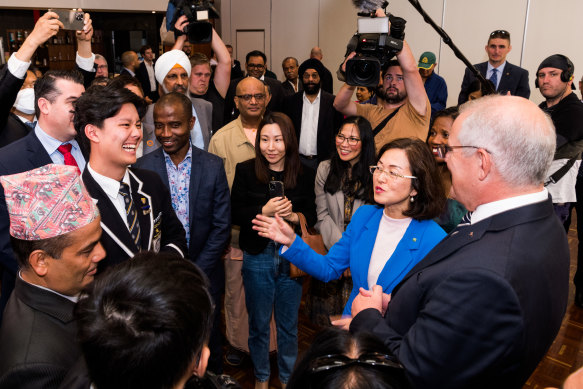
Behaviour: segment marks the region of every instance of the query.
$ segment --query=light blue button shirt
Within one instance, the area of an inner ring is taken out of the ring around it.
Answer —
[[[504,70],[506,64],[506,60],[505,62],[496,68],[497,72],[497,84],[495,85],[495,89],[497,90],[501,80]],[[486,79],[490,79],[492,75],[494,67],[488,62],[487,67]]]
[[[195,118],[195,122],[193,127],[191,131],[191,140],[192,144],[202,150],[204,150],[204,141],[202,133],[202,129],[195,109],[193,105],[192,109],[193,115]]]
[[[86,162],[78,144],[76,140],[72,140],[68,142],[62,142],[48,135],[37,123],[35,130],[35,134],[49,155],[54,164],[59,164],[64,165],[64,156],[57,150],[60,145],[66,143],[70,143],[72,146],[71,154],[72,154],[81,172],[85,169]]]

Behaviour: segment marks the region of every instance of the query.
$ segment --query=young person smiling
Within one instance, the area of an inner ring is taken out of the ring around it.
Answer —
[[[142,98],[125,88],[114,85],[104,87],[98,86],[90,88],[76,101],[74,121],[76,131],[80,134],[81,138],[90,148],[89,162],[82,176],[88,191],[96,201],[102,217],[101,224],[104,232],[101,241],[107,253],[106,258],[100,263],[99,272],[106,267],[123,261],[133,256],[140,251],[174,251],[183,257],[187,256],[187,248],[184,229],[172,208],[170,194],[157,174],[150,171],[127,167],[136,162],[136,150],[142,139],[141,117],[145,109],[145,104]]]
[[[308,225],[312,225],[316,222],[314,187],[315,172],[300,163],[296,136],[291,120],[284,113],[268,113],[260,123],[255,145],[256,158],[237,164],[232,191],[232,215],[233,223],[241,226],[239,243],[244,255],[242,271],[249,322],[249,350],[255,368],[256,388],[267,388],[270,374],[269,355],[270,319],[274,310],[277,330],[278,362],[280,381],[286,385],[297,357],[297,335],[298,313],[302,291],[302,280],[289,278],[289,262],[279,257],[277,243],[259,236],[252,228],[252,220],[258,213],[270,218],[277,215],[292,225],[299,225],[298,211],[305,215]],[[284,183],[284,196],[270,197],[269,184],[272,180]]]

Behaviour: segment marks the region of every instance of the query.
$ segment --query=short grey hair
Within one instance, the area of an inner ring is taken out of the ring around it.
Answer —
[[[99,59],[103,60],[107,62],[105,57],[103,55],[99,54],[95,54],[95,59]]]
[[[475,146],[486,149],[491,155],[495,166],[505,182],[514,187],[527,186],[537,186],[542,184],[546,178],[555,153],[556,143],[556,137],[555,128],[550,117],[533,103],[521,97],[509,96],[491,95],[463,104],[460,108],[460,112],[462,123],[457,137],[461,145],[470,146]],[[469,154],[470,150],[466,149],[465,152]]]

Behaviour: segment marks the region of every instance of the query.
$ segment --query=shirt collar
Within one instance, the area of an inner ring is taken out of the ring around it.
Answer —
[[[76,140],[73,139],[68,142],[62,142],[52,137],[45,132],[40,126],[38,122],[35,128],[35,134],[49,155],[51,155],[56,152],[59,146],[63,144],[70,143],[74,150],[78,150],[79,146]]]
[[[120,186],[120,182],[112,178],[101,175],[91,168],[90,163],[87,163],[87,167],[90,173],[94,179],[108,196],[112,198],[117,198],[119,192]],[[131,183],[129,179],[129,174],[126,168],[122,181],[127,184],[131,187]]]
[[[321,87],[316,98],[313,102],[310,102],[306,95],[305,91],[304,90],[303,97],[303,101],[308,103],[311,104],[316,104],[320,102],[321,92],[322,90]]]
[[[497,214],[513,209],[532,204],[548,200],[548,190],[545,188],[539,192],[517,196],[479,205],[472,214],[471,219],[471,223],[473,224]]]
[[[190,161],[192,158],[192,144],[189,140],[189,148],[185,157],[183,161],[180,162],[181,165],[184,161]],[[175,166],[169,154],[168,154],[162,149],[163,154],[166,162],[166,164],[170,164],[173,166]]]
[[[495,68],[496,69],[499,71],[499,77],[503,72],[507,61],[504,61],[502,64]],[[493,70],[494,68],[490,63],[488,60],[487,65],[487,74],[491,72],[492,68]]]
[[[70,296],[64,295],[53,290],[45,287],[28,282],[22,278],[20,270],[18,274],[18,275],[20,279],[21,280],[27,284],[32,286],[52,293],[62,297],[74,303],[78,303],[79,296]]]

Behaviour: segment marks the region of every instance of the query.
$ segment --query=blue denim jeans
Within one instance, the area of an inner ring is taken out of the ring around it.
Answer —
[[[244,252],[244,258],[242,270],[246,304],[249,318],[249,338],[248,343],[256,379],[261,382],[267,381],[270,376],[269,349],[270,329],[270,320],[273,311],[274,313],[277,332],[278,364],[280,379],[281,383],[287,383],[293,369],[298,352],[297,337],[298,315],[302,292],[302,280],[290,279],[289,274],[289,262],[277,255],[278,246],[274,242],[270,242],[262,253],[254,255]]]

